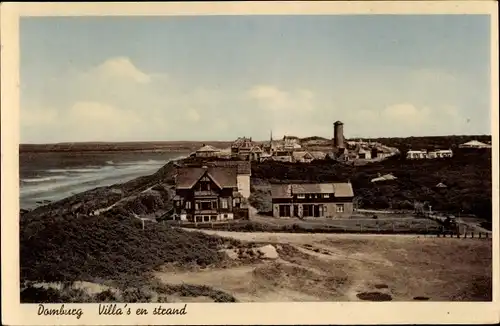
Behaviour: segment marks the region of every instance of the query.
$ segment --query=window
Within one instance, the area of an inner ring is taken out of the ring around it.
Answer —
[[[343,213],[344,211],[344,204],[337,204],[336,207],[336,212],[339,213]]]
[[[329,194],[325,194],[324,193],[323,198],[329,198],[330,197]]]
[[[305,195],[304,194],[300,194],[296,196],[298,197],[296,198],[301,199],[305,199]]]
[[[191,209],[191,202],[190,201],[186,201],[186,209]]]
[[[197,201],[195,204],[195,210],[199,210],[199,205]]]
[[[226,209],[228,208],[228,202],[226,198],[221,198],[221,208]]]
[[[205,202],[200,202],[201,206],[201,210],[211,210],[212,208],[212,203],[208,201],[203,201]]]
[[[200,192],[201,191],[209,191],[211,190],[210,183],[208,182],[202,181],[199,185]]]

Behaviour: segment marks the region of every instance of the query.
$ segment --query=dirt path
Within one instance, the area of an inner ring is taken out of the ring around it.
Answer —
[[[197,229],[183,228],[183,230],[194,232],[202,232],[207,234],[233,238],[241,241],[254,242],[290,243],[307,243],[329,239],[362,239],[385,238],[423,238],[424,236],[408,234],[400,234],[396,235],[384,234],[357,234],[337,233],[333,234],[307,233],[281,233],[259,232],[237,232],[227,231],[211,230]]]
[[[247,302],[324,301],[357,301],[368,298],[373,301],[381,300],[412,301],[417,297],[434,301],[467,300],[475,301],[491,300],[491,240],[485,239],[431,238],[408,235],[313,234],[253,233],[203,230],[203,232],[250,242],[273,243],[278,250],[280,258],[273,260],[262,260],[256,263],[243,263],[235,267],[210,269],[194,272],[171,271],[157,272],[156,277],[165,283],[206,285],[233,295],[238,301]]]

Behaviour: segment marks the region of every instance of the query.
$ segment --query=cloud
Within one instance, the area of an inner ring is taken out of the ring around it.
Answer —
[[[362,110],[354,111],[348,117],[344,129],[346,133],[353,137],[357,137],[365,134],[375,134],[386,137],[434,135],[445,134],[460,134],[463,129],[463,124],[466,120],[460,113],[456,107],[450,106],[441,107],[437,106],[432,108],[424,106],[420,107],[410,103],[397,103],[381,108],[378,110]]]
[[[339,77],[330,85],[301,85],[295,80],[293,86],[285,81],[279,83],[259,82],[235,85],[229,79],[224,83],[198,84],[196,78],[186,81],[159,71],[147,72],[127,57],[114,57],[84,71],[75,69],[46,79],[37,87],[32,83],[23,85],[21,116],[21,142],[96,141],[220,139],[228,140],[244,135],[259,139],[267,139],[271,129],[276,138],[284,135],[332,137],[332,123],[337,120],[344,121],[346,137],[367,137],[400,136],[463,133],[467,114],[462,103],[467,103],[467,83],[457,76],[437,70],[427,69],[388,71],[383,77],[370,71]],[[473,127],[479,129],[479,122]]]
[[[310,111],[314,109],[313,103],[314,99],[314,94],[312,91],[305,89],[300,89],[292,91],[287,91],[279,89],[277,86],[271,85],[256,85],[247,91],[250,98],[256,100],[262,108],[277,111],[284,111],[288,112],[293,111]]]
[[[92,78],[96,78],[100,80],[110,81],[113,79],[128,79],[137,83],[146,84],[151,82],[151,76],[145,73],[140,70],[131,62],[129,58],[125,57],[115,57],[107,60],[98,66],[92,69],[85,74]]]

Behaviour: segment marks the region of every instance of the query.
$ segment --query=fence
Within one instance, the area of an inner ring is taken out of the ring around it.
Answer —
[[[459,233],[445,232],[439,233],[435,236],[446,238],[446,237],[453,238],[460,238],[467,239],[465,238],[474,239],[474,238],[481,239],[488,239],[492,238],[492,235],[486,232],[474,232],[469,232]]]

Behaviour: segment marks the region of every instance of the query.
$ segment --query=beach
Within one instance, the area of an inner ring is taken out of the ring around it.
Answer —
[[[56,201],[81,192],[98,187],[107,186],[127,181],[145,175],[153,174],[161,167],[172,160],[185,157],[190,153],[178,152],[99,152],[83,153],[46,152],[42,153],[20,153],[20,184],[20,209],[32,209],[49,202]]]

